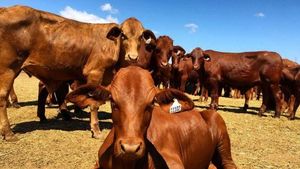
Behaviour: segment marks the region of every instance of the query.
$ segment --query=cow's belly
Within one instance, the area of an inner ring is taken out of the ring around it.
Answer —
[[[47,80],[60,81],[66,81],[71,80],[80,79],[82,78],[80,74],[81,74],[80,70],[66,69],[52,69],[48,67],[44,66],[33,65],[29,65],[24,67],[23,66],[24,71],[36,77],[46,83]]]
[[[253,72],[242,70],[238,70],[240,71],[235,71],[224,73],[221,81],[225,83],[225,84],[229,84],[230,86],[237,87],[252,86],[256,85],[260,82],[260,78],[258,70],[257,72]]]

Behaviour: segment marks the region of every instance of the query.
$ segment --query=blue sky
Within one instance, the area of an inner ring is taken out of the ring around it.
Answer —
[[[179,1],[167,0],[162,1],[158,0],[145,1],[139,0],[110,0],[106,1],[98,0],[78,0],[74,1],[68,0],[0,0],[0,6],[9,6],[18,4],[30,6],[39,9],[65,16],[83,20],[87,22],[116,22],[120,23],[127,18],[132,16],[137,18],[143,22],[144,27],[153,30],[158,36],[163,35],[168,35],[174,40],[174,44],[183,46],[188,52],[196,47],[200,47],[204,49],[212,49],[227,52],[238,52],[260,50],[276,51],[284,57],[295,61],[300,62],[300,0],[294,0],[208,0],[204,1],[200,0]]]

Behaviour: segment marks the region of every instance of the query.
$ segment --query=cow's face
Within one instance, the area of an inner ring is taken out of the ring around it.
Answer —
[[[130,18],[126,20],[121,24],[122,35],[121,36],[121,43],[120,58],[121,66],[125,66],[129,65],[136,64],[143,67],[147,67],[149,64],[153,50],[155,49],[156,42],[156,38],[153,32],[149,30],[145,30],[142,25],[141,22],[134,18]]]
[[[174,98],[177,98],[179,101],[184,100],[180,103],[183,105],[182,109],[187,110],[192,109],[194,105],[192,100],[191,100],[180,91],[173,89],[168,89],[160,91],[155,87],[150,72],[139,67],[133,66],[128,66],[130,67],[120,69],[114,78],[109,88],[105,88],[100,86],[96,87],[87,85],[79,88],[72,92],[67,96],[67,100],[76,103],[78,106],[83,107],[89,105],[89,102],[96,102],[94,101],[102,102],[106,100],[111,100],[112,117],[114,132],[114,141],[112,144],[115,156],[119,158],[132,160],[141,158],[145,154],[146,148],[146,143],[147,130],[150,124],[153,108],[154,110],[154,103],[159,104],[164,109],[168,110],[168,105],[172,104]]]
[[[172,66],[174,69],[178,69],[180,60],[181,59],[183,58],[185,54],[185,50],[180,46],[175,46],[173,47],[172,56]]]
[[[157,67],[161,67],[164,68],[168,66],[168,62],[171,56],[172,56],[173,48],[173,40],[167,36],[162,36],[158,38],[156,44],[156,48],[154,53],[155,63]]]
[[[205,54],[201,48],[198,47],[196,48],[189,54],[192,59],[193,63],[193,66],[195,70],[199,70],[201,66],[202,66],[204,61],[210,61],[210,59],[211,59],[209,55]]]

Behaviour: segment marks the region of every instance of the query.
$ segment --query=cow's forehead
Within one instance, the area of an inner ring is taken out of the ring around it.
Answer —
[[[203,50],[200,48],[196,48],[192,51],[192,55],[196,57],[202,56]]]
[[[125,35],[130,37],[139,36],[143,33],[144,29],[141,22],[134,18],[130,18],[126,20],[121,24],[121,28],[123,32]]]
[[[172,47],[172,43],[173,43],[172,39],[168,38],[159,38],[156,43],[157,43],[157,47]]]
[[[148,97],[150,91],[155,88],[153,80],[151,76],[150,72],[141,68],[133,66],[128,67],[120,69],[120,70],[115,77],[111,84],[111,90],[113,98],[114,99],[121,100],[132,99],[126,101],[142,100],[147,99],[147,100],[144,101],[148,101]]]

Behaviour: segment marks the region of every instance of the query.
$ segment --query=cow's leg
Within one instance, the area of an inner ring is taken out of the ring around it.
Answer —
[[[184,75],[186,74],[182,75],[180,85],[180,89],[183,93],[185,90],[186,83],[188,79],[188,75]]]
[[[218,95],[219,93],[218,88],[219,90],[218,82],[215,80],[210,80],[211,96],[211,100],[210,109],[217,110],[218,108],[218,101],[219,95]]]
[[[96,105],[91,105],[90,108],[91,116],[90,121],[90,125],[93,139],[94,138],[95,138],[99,139],[101,135],[100,134],[99,121],[98,117],[98,113],[99,105],[95,104]]]
[[[253,100],[254,96],[254,88],[251,88],[249,92],[250,92],[249,95],[249,100]]]
[[[0,76],[2,79],[0,82],[0,132],[3,137],[4,135],[4,139],[8,141],[14,141],[18,140],[17,138],[12,131],[10,127],[10,125],[7,114],[7,105],[9,93],[13,84],[14,79],[16,75],[15,71],[10,69],[4,68],[2,67]]]
[[[289,116],[289,120],[294,120],[295,119],[295,115],[300,103],[300,99],[299,96],[296,96],[293,106],[293,112],[292,110]]]
[[[90,105],[90,125],[93,139],[94,138],[100,138],[100,130],[99,126],[98,111],[100,105],[95,103],[96,104]],[[90,72],[90,73],[87,78],[87,84],[93,84],[97,85],[101,84],[104,73],[104,69],[103,71],[94,71]]]
[[[262,87],[258,86],[256,88],[256,100],[259,100],[260,99],[260,95],[262,90]]]
[[[49,93],[48,92],[45,86],[41,83],[40,82],[39,86],[38,101],[37,114],[38,118],[39,116],[40,122],[46,122],[47,120],[46,116],[45,115],[45,108],[46,100],[48,96]]]
[[[296,100],[294,95],[292,94],[289,99],[288,102],[288,110],[289,120],[292,115],[294,110],[295,100]]]
[[[248,111],[247,110],[249,106],[249,102],[251,93],[252,92],[251,89],[249,90],[245,93],[245,103],[243,109],[244,111]]]
[[[275,115],[274,117],[279,118],[281,114],[282,100],[283,100],[282,95],[282,93],[280,89],[279,84],[272,84],[270,85],[272,93],[275,99],[276,104]]]
[[[204,102],[207,102],[208,101],[209,93],[208,89],[206,88],[204,88]]]
[[[12,107],[16,108],[20,108],[21,107],[18,103],[18,99],[13,86],[12,86],[9,96],[10,96],[11,104]]]
[[[266,86],[265,84],[261,86],[262,91],[263,95],[262,94],[263,99],[262,104],[259,111],[258,115],[261,116],[262,116],[262,115],[266,110],[268,103],[269,99],[269,95],[270,93],[268,88],[267,85]]]
[[[225,85],[224,88],[224,97],[225,97],[229,98],[230,96],[231,88],[229,86]]]
[[[67,109],[67,105],[65,101],[65,98],[68,93],[69,89],[68,90],[69,86],[67,83],[63,83],[54,93],[54,95],[56,98],[59,106],[59,110],[64,120],[68,120],[67,121],[71,119],[71,117]]]

